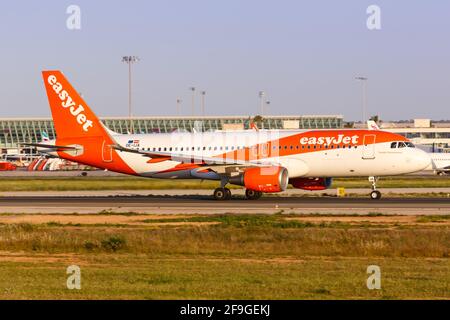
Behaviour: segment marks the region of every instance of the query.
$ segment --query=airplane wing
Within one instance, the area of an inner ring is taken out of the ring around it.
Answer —
[[[122,152],[126,152],[138,154],[151,158],[149,162],[153,163],[158,162],[169,160],[187,163],[196,163],[207,167],[218,166],[230,165],[241,166],[268,166],[277,165],[272,162],[263,159],[247,160],[243,160],[231,158],[215,157],[209,157],[194,155],[189,155],[177,154],[166,152],[148,152],[124,147],[117,144],[110,146],[115,149]]]

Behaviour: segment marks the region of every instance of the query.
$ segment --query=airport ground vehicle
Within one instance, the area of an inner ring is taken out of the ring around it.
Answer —
[[[382,195],[376,188],[377,177],[410,173],[422,170],[429,165],[431,160],[427,153],[417,148],[403,136],[378,130],[358,130],[348,129],[326,130],[259,130],[199,132],[190,133],[178,132],[167,134],[117,134],[104,126],[60,71],[44,71],[43,76],[57,136],[56,140],[34,145],[44,152],[72,161],[127,174],[148,177],[168,179],[186,178],[220,180],[220,187],[214,191],[214,199],[223,200],[232,198],[227,183],[245,186],[247,199],[257,199],[264,193],[273,193],[285,190],[289,183],[296,188],[308,190],[323,190],[331,186],[332,177],[369,176],[372,184],[371,199],[379,199]]]
[[[17,167],[13,164],[9,162],[0,162],[0,171],[11,171],[16,170]]]

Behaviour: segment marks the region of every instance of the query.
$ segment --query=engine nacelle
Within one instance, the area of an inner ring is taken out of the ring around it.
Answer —
[[[332,181],[332,178],[293,178],[289,180],[289,182],[295,188],[312,191],[316,191],[328,189],[331,185]]]
[[[289,179],[288,176],[288,172],[286,168],[282,167],[272,166],[274,167],[255,167],[246,169],[243,174],[229,178],[229,183],[244,186],[248,189],[261,192],[268,193],[272,193],[284,191],[287,187]]]

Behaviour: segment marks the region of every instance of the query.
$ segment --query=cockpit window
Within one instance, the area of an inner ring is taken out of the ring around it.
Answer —
[[[391,147],[392,149],[397,148],[404,148],[406,147],[415,148],[415,145],[412,143],[408,141],[403,142],[401,141],[397,142],[393,142],[391,143]]]

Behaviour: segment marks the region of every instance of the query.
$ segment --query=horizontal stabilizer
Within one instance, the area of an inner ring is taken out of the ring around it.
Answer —
[[[78,149],[76,147],[68,146],[60,146],[48,144],[34,143],[23,143],[20,145],[27,146],[31,146],[45,148],[49,149],[62,150],[74,150]]]

